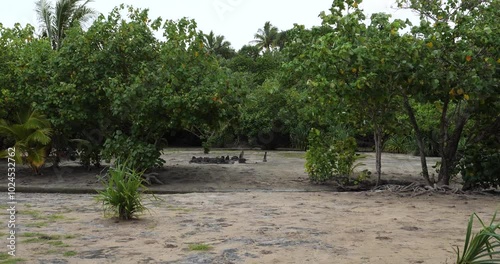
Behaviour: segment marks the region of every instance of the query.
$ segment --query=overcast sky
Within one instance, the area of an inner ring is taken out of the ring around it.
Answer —
[[[212,30],[218,35],[224,35],[229,42],[237,49],[253,40],[253,36],[259,28],[263,28],[264,22],[269,21],[281,30],[289,29],[295,23],[304,25],[308,27],[319,25],[321,21],[318,16],[320,12],[328,10],[331,6],[332,0],[246,0],[96,0],[88,5],[101,13],[107,14],[116,6],[122,3],[140,8],[150,8],[150,19],[160,16],[165,19],[178,19],[184,17],[194,18],[197,22],[198,28],[207,33]],[[0,22],[6,27],[12,27],[17,21],[23,25],[29,23],[36,26],[38,24],[34,9],[36,0],[14,0],[2,6],[0,10]],[[380,12],[390,13],[396,18],[409,18],[415,22],[414,14],[406,10],[394,10],[394,0],[364,0],[361,6],[369,16],[373,13]]]

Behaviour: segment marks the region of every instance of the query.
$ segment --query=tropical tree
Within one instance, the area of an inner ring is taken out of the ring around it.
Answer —
[[[405,108],[417,138],[421,156],[423,175],[429,184],[448,185],[452,176],[457,173],[457,165],[461,157],[460,146],[462,141],[464,149],[479,142],[481,138],[497,133],[500,122],[499,111],[499,79],[500,51],[498,47],[500,40],[500,28],[496,21],[500,14],[500,0],[480,0],[462,1],[456,0],[431,2],[422,0],[397,0],[401,7],[411,9],[419,13],[421,18],[420,24],[412,28],[412,35],[407,36],[407,45],[400,48],[409,56],[401,61],[400,86]],[[439,112],[439,132],[437,137],[441,159],[438,168],[438,179],[431,178],[427,170],[425,155],[424,136],[421,131],[421,125],[415,117],[415,110],[411,103],[412,100],[421,104],[432,103]],[[469,132],[465,138],[464,131]]]
[[[63,38],[65,37],[65,31],[69,28],[88,21],[96,14],[96,11],[86,6],[93,0],[57,0],[54,8],[47,0],[38,0],[36,3],[36,12],[43,32],[42,35],[48,37],[54,50],[57,50],[61,48]]]
[[[231,43],[228,41],[226,41],[224,36],[220,35],[215,35],[213,31],[210,31],[210,33],[204,35],[204,39],[203,40],[204,46],[208,53],[223,57],[223,58],[228,59],[235,55],[235,51],[231,48]]]
[[[0,120],[0,134],[11,138],[15,140],[15,143],[13,147],[15,150],[15,154],[14,158],[16,162],[22,164],[26,161],[36,174],[40,173],[40,168],[44,165],[46,156],[50,152],[51,144],[50,146],[52,130],[50,122],[42,115],[35,111],[27,110],[17,114],[15,123],[10,123],[4,120]],[[6,151],[1,151],[0,156],[5,156]]]
[[[262,52],[262,50],[269,51],[276,46],[276,42],[279,36],[279,32],[277,27],[273,26],[269,21],[267,21],[264,26],[264,27],[258,30],[258,31],[254,36],[254,40],[252,41]]]

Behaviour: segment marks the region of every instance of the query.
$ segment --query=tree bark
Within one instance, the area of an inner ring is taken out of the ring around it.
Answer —
[[[375,127],[374,132],[375,149],[376,153],[376,167],[377,179],[376,183],[377,187],[380,183],[381,179],[381,165],[382,145],[382,139],[383,135],[382,131],[379,127]]]
[[[424,145],[423,138],[422,134],[415,117],[414,111],[409,102],[409,101],[408,97],[404,91],[402,91],[403,98],[404,104],[405,107],[409,116],[410,122],[416,134],[417,142],[419,150],[420,157],[422,169],[422,175],[426,181],[428,185],[433,185],[435,181],[431,181],[430,177],[429,176],[427,165]]]
[[[453,132],[449,138],[447,137],[445,142],[443,138],[444,143],[443,150],[441,154],[441,166],[438,177],[438,185],[449,185],[452,174],[457,162],[457,157],[458,147],[461,137],[464,128],[466,124],[468,119],[468,115],[461,115],[457,120],[457,122],[453,131]]]

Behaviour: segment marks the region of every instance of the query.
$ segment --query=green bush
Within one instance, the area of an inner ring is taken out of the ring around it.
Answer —
[[[500,187],[500,152],[495,148],[483,146],[482,144],[467,147],[463,154],[463,155],[459,163],[459,168],[463,181],[463,189],[466,190],[478,188],[489,188],[491,187],[496,188]]]
[[[104,212],[106,216],[115,216],[125,220],[132,218],[146,209],[143,204],[143,193],[147,190],[143,183],[142,173],[136,171],[128,167],[127,163],[121,163],[119,162],[114,165],[116,166],[109,169],[108,173],[107,182],[105,182],[105,190],[98,193],[97,200],[103,203]]]
[[[383,147],[384,151],[392,153],[400,153],[405,154],[414,153],[417,149],[418,151],[418,146],[414,138],[410,136],[393,135],[385,142]]]
[[[324,182],[328,180],[335,179],[340,185],[349,184],[351,175],[355,166],[355,162],[358,158],[355,152],[356,148],[356,140],[352,137],[345,135],[344,136],[340,135],[333,136],[315,129],[311,129],[309,136],[309,148],[306,154],[306,170],[311,180],[315,182]]]
[[[500,234],[495,232],[500,229],[500,223],[495,223],[497,213],[494,214],[493,218],[487,227],[475,212],[470,217],[468,224],[464,247],[461,255],[458,246],[455,251],[457,254],[457,264],[465,264],[474,263],[478,264],[483,263],[500,263]],[[481,223],[482,229],[477,233],[473,235],[472,230],[474,217]]]
[[[125,135],[120,131],[117,131],[113,137],[106,140],[104,144],[104,149],[102,153],[103,158],[109,163],[113,158],[120,161],[129,160],[128,166],[139,171],[150,169],[163,166],[165,161],[160,158],[161,150],[157,145],[145,142],[133,137],[129,137]]]

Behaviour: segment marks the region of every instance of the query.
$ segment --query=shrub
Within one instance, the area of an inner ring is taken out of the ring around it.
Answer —
[[[494,214],[493,218],[487,227],[475,212],[470,217],[468,224],[464,247],[461,255],[458,246],[455,251],[457,254],[457,264],[482,263],[500,263],[500,234],[495,232],[500,229],[500,223],[495,223],[497,213]],[[477,233],[473,235],[472,230],[474,217],[481,223],[482,229]]]
[[[393,135],[385,142],[383,147],[384,151],[392,153],[401,153],[403,154],[414,153],[417,148],[418,150],[418,147],[414,138],[410,136],[394,135]]]
[[[24,111],[16,114],[16,123],[8,123],[6,120],[0,119],[0,135],[4,135],[15,141],[13,147],[15,150],[15,156],[13,157],[16,161],[16,163],[28,164],[36,174],[40,174],[40,169],[45,163],[48,151],[50,153],[52,131],[51,124],[49,120],[43,115],[31,109],[27,109]],[[7,157],[7,151],[0,149],[0,158]]]
[[[327,133],[323,133],[316,129],[311,129],[309,136],[309,148],[306,154],[306,162],[305,166],[311,180],[315,182],[323,182],[328,180],[335,179],[338,183],[342,185],[350,183],[350,177],[355,166],[355,162],[358,158],[355,152],[356,148],[356,140],[352,137],[345,135],[339,135],[333,136]]]
[[[143,193],[147,190],[143,183],[142,173],[136,171],[128,167],[126,163],[117,162],[114,167],[109,169],[108,173],[107,182],[105,182],[105,190],[98,193],[97,200],[103,203],[104,211],[105,215],[110,215],[119,217],[120,219],[127,220],[132,218],[146,209],[143,204]]]
[[[160,158],[161,154],[161,149],[157,145],[146,142],[136,138],[127,136],[118,130],[112,138],[108,138],[104,144],[104,149],[102,153],[103,158],[109,163],[113,157],[117,160],[129,160],[128,166],[133,169],[140,171],[160,167],[164,164],[164,160]]]
[[[459,163],[459,168],[463,181],[463,189],[465,190],[477,188],[491,188],[489,187],[498,188],[500,185],[500,152],[495,148],[483,146],[482,144],[467,147],[463,154],[463,155]]]

